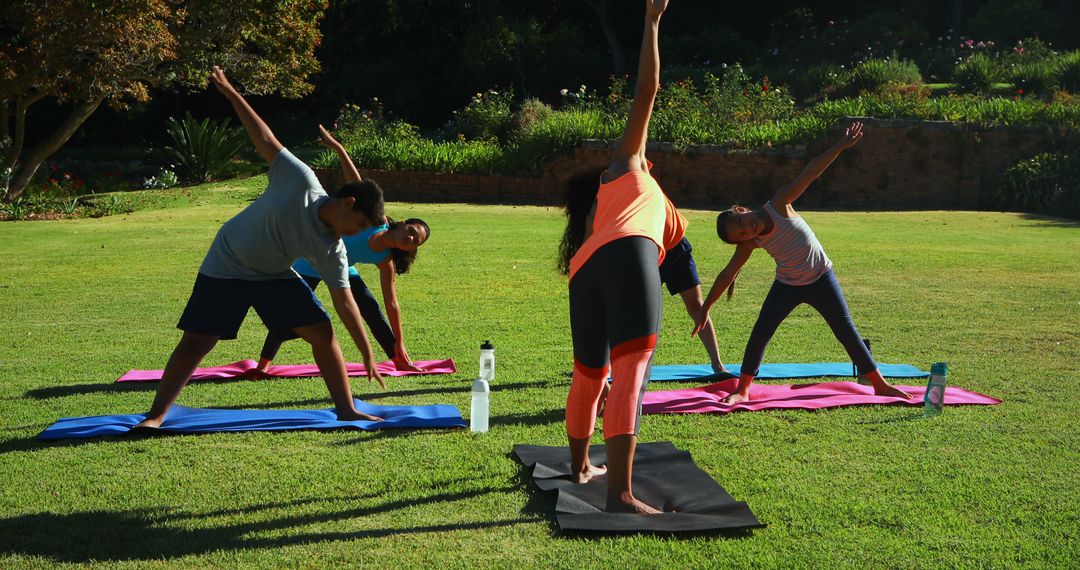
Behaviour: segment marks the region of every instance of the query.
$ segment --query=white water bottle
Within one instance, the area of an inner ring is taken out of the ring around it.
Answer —
[[[471,395],[470,430],[474,432],[484,432],[488,431],[489,423],[489,384],[485,379],[481,378],[473,381]]]
[[[480,355],[479,378],[489,383],[495,380],[495,354],[494,347],[490,340],[486,340],[480,347]]]

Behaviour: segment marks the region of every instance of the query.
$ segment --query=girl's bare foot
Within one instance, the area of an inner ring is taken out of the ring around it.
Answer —
[[[134,426],[133,429],[140,428],[144,428],[155,429],[160,428],[160,426],[163,422],[164,416],[154,418],[148,416],[148,417]]]
[[[876,395],[891,397],[896,397],[904,399],[910,399],[912,396],[900,389],[887,383],[876,383],[872,386]]]
[[[662,512],[646,504],[635,498],[632,494],[627,493],[613,497],[609,496],[607,502],[606,511],[613,513],[657,514]]]
[[[730,394],[721,401],[722,404],[731,405],[751,400],[748,393],[742,393],[736,392]]]
[[[607,471],[607,466],[595,466],[587,462],[584,467],[572,474],[572,479],[575,484],[583,484],[598,476],[604,475]]]
[[[354,411],[345,412],[337,411],[338,421],[364,421],[379,422],[384,420],[382,418]]]

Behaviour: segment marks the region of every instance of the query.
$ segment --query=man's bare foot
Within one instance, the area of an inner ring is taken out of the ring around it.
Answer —
[[[134,426],[133,429],[140,428],[144,428],[155,429],[160,428],[160,426],[163,422],[165,416],[155,417],[148,417]]]
[[[607,472],[607,466],[595,466],[587,462],[586,465],[579,471],[572,474],[572,479],[575,484],[584,484],[596,477],[603,475]]]
[[[742,393],[736,392],[728,395],[728,396],[721,400],[721,404],[731,405],[751,400],[748,393]]]
[[[339,421],[367,421],[376,422],[383,421],[383,418],[370,415],[355,411],[344,412],[338,411],[337,414]]]
[[[623,494],[614,498],[609,496],[607,502],[606,511],[612,513],[658,514],[662,512],[642,502],[629,494]]]
[[[887,383],[880,383],[873,386],[876,395],[891,397],[896,397],[906,399],[910,399],[912,396],[900,389]]]

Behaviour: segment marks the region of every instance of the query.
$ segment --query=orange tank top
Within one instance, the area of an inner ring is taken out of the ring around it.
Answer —
[[[569,276],[570,280],[596,250],[608,243],[622,238],[636,236],[645,237],[656,243],[659,250],[658,262],[662,263],[667,249],[675,245],[683,238],[687,222],[666,197],[654,178],[646,171],[630,171],[612,181],[600,184],[592,234],[586,239],[570,261]]]

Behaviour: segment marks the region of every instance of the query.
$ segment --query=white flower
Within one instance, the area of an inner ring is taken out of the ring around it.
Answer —
[[[560,90],[560,95],[562,96],[566,96],[568,93],[568,89],[564,89],[566,88]]]

